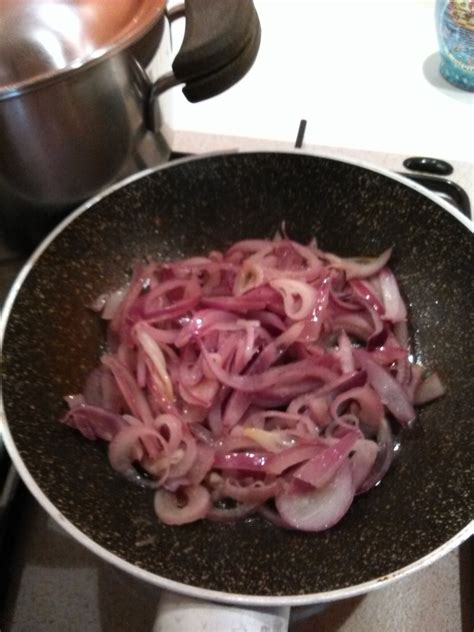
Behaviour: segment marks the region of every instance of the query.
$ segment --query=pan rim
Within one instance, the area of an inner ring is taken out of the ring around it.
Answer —
[[[114,566],[138,578],[161,588],[192,597],[230,604],[261,607],[286,606],[300,606],[328,602],[355,596],[383,587],[431,564],[458,546],[474,533],[474,519],[450,539],[423,557],[410,564],[388,574],[356,585],[323,592],[294,595],[270,596],[237,594],[203,588],[171,580],[141,568],[111,552],[88,536],[63,515],[44,493],[33,478],[16,447],[8,424],[4,407],[2,390],[0,394],[0,431],[9,454],[19,474],[32,494],[52,518],[69,534],[91,551]],[[400,175],[359,160],[339,159],[321,154],[298,150],[288,151],[277,151],[215,152],[184,158],[139,172],[109,187],[80,206],[60,223],[40,244],[26,262],[13,284],[4,304],[0,320],[0,349],[3,348],[3,341],[11,310],[21,286],[38,259],[60,233],[79,216],[103,198],[135,181],[159,171],[192,161],[201,160],[224,155],[271,154],[294,155],[321,158],[361,167],[390,178],[420,193],[450,213],[468,229],[474,233],[474,224],[450,204],[429,192],[423,187]]]

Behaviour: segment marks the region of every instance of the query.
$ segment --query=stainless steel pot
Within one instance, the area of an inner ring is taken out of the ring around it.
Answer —
[[[183,43],[168,73],[153,84],[143,68],[158,47],[165,74],[168,47],[165,0],[21,0],[2,0],[0,11],[0,207],[3,217],[30,215],[42,212],[58,214],[69,210],[107,185],[138,170],[163,162],[169,155],[162,104],[156,98],[170,86],[185,83],[184,94],[191,101],[199,101],[222,92],[242,77],[254,62],[260,40],[260,27],[252,0],[224,3],[219,0],[186,0],[185,6],[167,14],[169,19],[185,13],[186,27]]]

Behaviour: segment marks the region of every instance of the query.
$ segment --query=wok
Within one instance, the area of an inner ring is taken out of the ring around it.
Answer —
[[[472,237],[468,222],[450,206],[402,178],[358,164],[299,153],[259,153],[215,155],[184,160],[135,176],[87,203],[64,221],[32,256],[11,290],[2,318],[3,358],[3,428],[6,444],[23,479],[44,508],[73,536],[111,563],[157,585],[190,596],[253,606],[300,605],[352,596],[382,586],[432,562],[464,540],[472,532],[473,496],[472,474],[473,390],[468,366],[474,354],[472,331]],[[100,294],[124,284],[134,262],[146,256],[161,259],[177,258],[221,248],[240,238],[271,236],[284,219],[291,237],[304,242],[316,235],[321,247],[344,255],[375,254],[394,244],[393,266],[409,305],[414,358],[440,373],[447,387],[447,396],[421,409],[413,428],[401,432],[401,451],[382,484],[357,499],[341,522],[327,532],[311,534],[279,529],[259,519],[231,524],[204,522],[173,528],[156,522],[151,493],[122,479],[109,467],[103,446],[58,423],[64,411],[63,395],[81,390],[85,377],[98,361],[104,343],[102,326],[87,306]]]

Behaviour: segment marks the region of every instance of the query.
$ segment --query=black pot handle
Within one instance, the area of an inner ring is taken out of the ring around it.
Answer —
[[[224,91],[243,77],[253,64],[259,48],[261,30],[257,14],[252,0],[186,0],[184,7],[186,20],[185,33],[181,47],[172,64],[173,72],[177,80],[185,84],[183,92],[189,101],[196,102],[212,97]]]
[[[197,102],[218,95],[239,81],[253,65],[259,48],[261,33],[260,24],[253,0],[185,0],[184,7],[174,11],[173,18],[184,14],[186,21],[185,31],[182,45],[172,64],[172,73],[157,80],[151,89],[150,107],[157,96],[169,88],[184,83],[183,93],[190,102]]]

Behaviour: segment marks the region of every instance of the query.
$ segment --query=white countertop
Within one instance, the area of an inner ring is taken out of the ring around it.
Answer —
[[[223,94],[202,103],[191,104],[186,101],[179,88],[173,90],[173,109],[172,128],[179,131],[294,142],[300,118],[308,119],[305,143],[312,145],[407,155],[425,155],[474,164],[474,95],[451,86],[439,74],[433,0],[254,0],[262,26],[262,40],[257,60],[248,74],[235,86]],[[176,42],[183,24],[179,22],[172,27]]]

